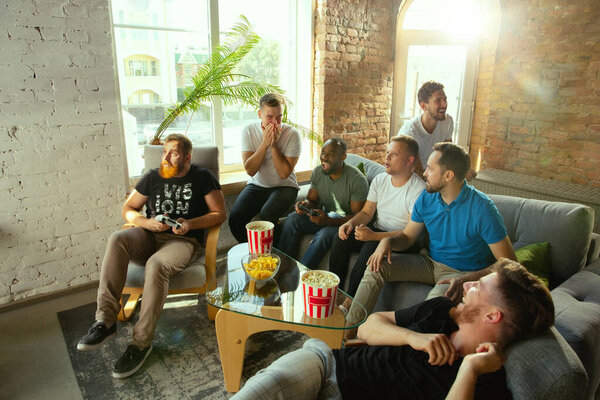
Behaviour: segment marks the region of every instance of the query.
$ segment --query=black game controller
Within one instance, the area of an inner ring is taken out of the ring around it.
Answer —
[[[181,229],[179,228],[183,225],[180,223],[166,215],[157,215],[155,218],[156,221],[167,224],[168,225],[177,229]]]
[[[298,204],[298,208],[306,213],[311,216],[317,216],[320,214],[314,210],[308,207],[303,203],[302,202]]]

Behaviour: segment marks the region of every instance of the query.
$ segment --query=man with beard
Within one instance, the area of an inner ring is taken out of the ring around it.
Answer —
[[[444,295],[456,303],[461,299],[463,283],[476,280],[490,272],[489,264],[502,257],[516,260],[516,256],[502,219],[495,205],[486,195],[467,184],[465,177],[470,165],[469,155],[459,145],[443,142],[435,145],[428,161],[425,173],[426,189],[415,202],[411,218],[405,229],[393,237],[383,239],[382,243],[368,260],[368,267],[363,276],[355,297],[356,301],[365,306],[368,313],[372,311],[385,281],[409,281],[435,285],[429,294],[428,298]],[[429,234],[429,254],[394,254],[392,263],[391,250],[402,251],[413,245],[425,228]],[[347,317],[350,321],[359,322],[360,311],[352,306]],[[351,330],[346,333],[346,338],[351,338],[355,332]]]
[[[121,306],[119,301],[126,279],[129,260],[133,259],[145,266],[145,278],[139,319],[134,328],[132,342],[117,362],[113,371],[113,378],[123,378],[129,376],[137,371],[151,352],[155,328],[167,296],[169,277],[186,268],[199,252],[204,242],[204,229],[221,223],[226,219],[224,198],[220,185],[209,170],[191,164],[192,144],[185,135],[173,134],[166,137],[160,168],[150,170],[140,180],[125,202],[122,211],[124,219],[134,227],[118,231],[112,234],[108,241],[100,275],[95,322],[86,335],[78,341],[77,349],[81,351],[93,350],[116,335],[116,319]],[[179,227],[172,227],[155,219],[159,215],[165,215],[179,222]],[[139,212],[146,206],[145,216]]]
[[[240,194],[231,209],[229,217],[229,226],[232,234],[238,242],[247,242],[246,224],[258,214],[261,220],[269,221],[275,224],[278,233],[278,221],[289,209],[296,199],[299,188],[294,171],[295,166],[301,153],[301,137],[297,130],[290,125],[282,124],[283,108],[285,104],[284,98],[276,93],[270,93],[262,96],[259,102],[260,108],[258,112],[260,122],[250,124],[243,129],[241,138],[242,156],[244,168],[250,177],[247,185]]]
[[[302,348],[282,357],[250,379],[232,399],[242,400],[257,399],[392,399],[466,399],[470,398],[509,399],[511,395],[506,385],[505,369],[500,369],[504,361],[503,349],[515,341],[530,338],[548,331],[554,321],[554,305],[548,289],[521,265],[508,259],[502,259],[493,266],[491,273],[473,282],[464,282],[464,301],[457,306],[447,297],[437,297],[403,310],[372,314],[359,329],[359,338],[367,345],[331,350],[322,340],[309,339]]]
[[[344,162],[346,155],[346,144],[342,139],[334,138],[327,141],[323,146],[320,157],[321,165],[316,167],[311,173],[311,184],[306,200],[296,203],[295,210],[287,216],[279,241],[278,248],[295,259],[302,233],[314,234],[314,238],[300,261],[307,267],[312,269],[316,268],[323,257],[328,251],[340,225],[344,224],[360,211],[365,203],[369,189],[367,179],[356,167],[348,165]],[[305,209],[313,209],[308,214]]]
[[[425,187],[423,180],[411,171],[418,153],[418,145],[413,138],[406,136],[399,136],[391,139],[386,153],[385,164],[385,172],[376,176],[371,183],[367,200],[363,209],[350,220],[339,227],[338,234],[333,240],[329,261],[329,270],[339,276],[342,284],[344,283],[352,250],[360,253],[352,269],[347,294],[354,296],[363,275],[368,260],[384,238],[394,236],[397,231],[404,229],[409,220],[415,202]],[[418,245],[415,245],[406,252],[418,252]]]
[[[412,137],[416,140],[419,146],[419,156],[415,164],[415,173],[421,177],[426,167],[426,163],[433,150],[432,149],[434,144],[440,142],[452,142],[454,126],[452,117],[446,113],[448,104],[446,95],[444,91],[444,86],[439,82],[429,81],[424,83],[418,92],[417,98],[420,107],[424,113],[405,122],[399,131],[397,136],[404,135]],[[469,169],[466,176],[467,180],[474,178],[477,174],[474,170]]]

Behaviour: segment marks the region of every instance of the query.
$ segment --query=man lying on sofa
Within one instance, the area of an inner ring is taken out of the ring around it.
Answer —
[[[466,184],[465,176],[470,166],[470,158],[466,151],[459,146],[451,143],[443,142],[435,145],[425,170],[426,189],[417,200],[406,228],[394,237],[386,238],[369,259],[368,265],[355,296],[355,301],[365,306],[368,314],[372,311],[385,281],[408,281],[436,285],[429,294],[428,298],[444,295],[457,303],[462,296],[462,284],[467,281],[473,281],[490,272],[488,266],[501,257],[517,260],[502,218],[493,202],[483,193]],[[403,251],[413,245],[424,229],[430,234],[429,254],[395,254],[393,264],[390,250]],[[349,310],[348,321],[358,323],[362,314],[355,305]],[[346,332],[346,339],[354,337],[355,329]]]
[[[499,369],[503,362],[502,349],[514,341],[529,338],[545,332],[554,323],[554,307],[551,296],[546,286],[519,264],[507,259],[502,259],[491,267],[491,273],[474,282],[464,282],[464,301],[457,306],[447,297],[437,297],[403,310],[372,314],[359,329],[359,337],[368,345],[331,350],[322,340],[309,339],[303,347],[282,357],[250,379],[234,399],[331,399],[402,398],[442,399],[447,396],[453,399],[468,399],[474,396],[489,399],[502,399],[511,397],[506,385],[504,369],[488,374],[486,373]]]

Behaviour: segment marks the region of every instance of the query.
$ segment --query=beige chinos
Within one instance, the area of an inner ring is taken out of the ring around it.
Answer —
[[[121,306],[119,301],[126,280],[128,265],[130,259],[145,266],[145,278],[139,319],[134,328],[133,335],[133,344],[141,348],[149,347],[154,337],[154,332],[168,292],[168,282],[170,277],[188,266],[201,247],[196,239],[164,232],[154,233],[139,227],[134,227],[115,232],[109,238],[101,270],[97,301],[96,320],[101,321],[108,327],[116,323],[118,313]]]
[[[426,251],[422,251],[422,254],[392,254],[392,264],[387,263],[386,258],[382,262],[382,266],[378,272],[373,272],[367,267],[355,296],[353,304],[357,302],[364,306],[368,316],[372,312],[385,282],[406,281],[434,285],[434,288],[428,293],[427,299],[444,295],[449,285],[445,284],[441,285],[435,284],[440,280],[463,275],[469,272],[456,270],[436,261],[425,255]],[[354,323],[360,322],[360,312],[357,308],[351,307],[348,316],[348,320]]]

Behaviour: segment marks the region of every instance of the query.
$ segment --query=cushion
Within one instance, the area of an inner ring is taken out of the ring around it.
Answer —
[[[496,205],[504,221],[509,237],[515,249],[533,243],[549,242],[550,287],[555,287],[585,266],[587,253],[589,248],[594,217],[592,209],[584,205],[528,199],[497,195],[489,195]]]
[[[532,244],[520,248],[515,251],[518,261],[531,273],[535,275],[547,286],[549,286],[549,275],[548,252],[548,242]]]

